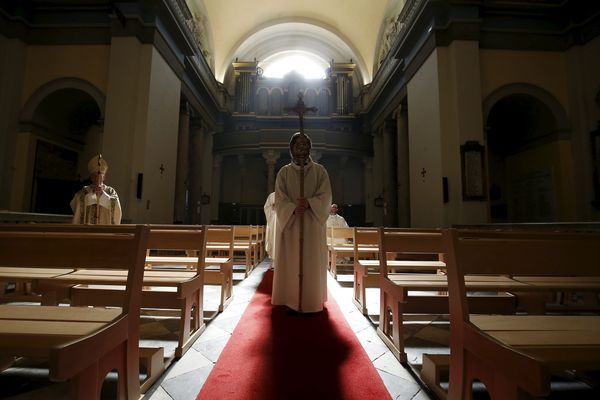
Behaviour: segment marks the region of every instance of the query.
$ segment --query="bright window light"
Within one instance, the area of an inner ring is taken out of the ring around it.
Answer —
[[[325,79],[325,71],[329,65],[325,61],[313,54],[296,51],[288,51],[275,54],[264,60],[261,64],[263,71],[263,76],[271,78],[281,78],[288,73],[294,70],[306,79]]]

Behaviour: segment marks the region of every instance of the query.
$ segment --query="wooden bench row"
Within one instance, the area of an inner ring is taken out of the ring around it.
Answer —
[[[176,357],[181,356],[204,330],[203,313],[203,285],[212,283],[221,285],[220,312],[232,298],[232,260],[235,243],[233,239],[233,226],[186,226],[155,225],[142,227],[145,233],[143,265],[147,266],[142,275],[140,306],[146,308],[163,308],[178,309],[180,313],[179,336]],[[104,268],[88,268],[87,263],[70,263],[68,257],[63,257],[64,262],[56,265],[69,268],[50,268],[52,261],[37,264],[33,267],[26,267],[15,260],[6,260],[3,253],[0,259],[0,280],[28,282],[34,286],[34,291],[42,293],[42,308],[35,306],[30,309],[40,315],[39,332],[44,335],[43,315],[60,300],[67,299],[74,305],[103,306],[120,306],[130,298],[130,268],[113,269],[109,259]],[[78,226],[59,224],[41,225],[0,225],[0,232],[4,232],[4,237],[40,235],[40,230],[45,235],[69,235],[75,237],[93,234],[103,236],[118,236],[131,233],[135,226]],[[149,249],[176,249],[195,253],[195,257],[184,256],[155,257],[147,255]],[[150,376],[142,384],[142,392],[150,386],[163,370],[152,361],[146,360]],[[60,318],[67,318],[63,315],[75,315],[84,309],[97,310],[101,308],[60,307]],[[227,245],[226,257],[206,257],[209,245],[220,251]],[[13,351],[15,356],[28,356],[27,350],[19,354],[22,349],[12,349],[10,339],[7,343],[6,351]],[[102,252],[88,252],[88,257],[104,260],[105,256]],[[55,256],[68,250],[57,247]],[[8,313],[6,319],[14,319],[14,315]],[[74,397],[87,397],[81,394],[74,393]],[[146,357],[143,349],[144,357],[155,359],[154,354]],[[139,305],[136,319],[139,325]],[[105,373],[99,375],[100,384]],[[256,250],[256,258],[261,253]],[[52,333],[60,338],[60,333]],[[104,251],[111,251],[109,246]]]
[[[600,245],[600,235],[590,234],[521,232],[459,231],[453,230],[423,231],[379,227],[379,260],[365,260],[355,257],[355,273],[371,276],[374,269],[378,271],[381,301],[378,334],[401,361],[406,362],[404,347],[403,317],[404,313],[449,313],[451,320],[451,358],[436,356],[424,357],[423,378],[441,398],[447,394],[439,385],[439,371],[426,364],[433,359],[439,367],[448,364],[450,369],[450,399],[470,399],[472,382],[476,379],[483,381],[494,399],[515,399],[524,394],[541,396],[549,394],[551,374],[561,369],[600,369],[600,324],[597,315],[531,315],[544,313],[544,300],[547,294],[559,291],[585,291],[600,292],[600,263],[594,256],[594,249]],[[436,254],[439,259],[428,266],[432,273],[390,273],[397,267],[418,270],[420,261],[395,260],[402,255]],[[514,315],[517,309],[523,312],[521,297],[530,300],[532,292],[542,304],[525,304],[528,315]],[[364,288],[366,280],[358,278],[354,281]],[[441,275],[435,272],[441,266],[435,262],[444,264]]]
[[[473,380],[478,380],[484,383],[492,399],[516,399],[525,396],[540,397],[549,395],[552,374],[566,370],[600,370],[600,315],[473,315],[467,297],[466,276],[507,275],[527,285],[527,291],[541,291],[563,289],[560,279],[549,282],[546,277],[568,277],[583,278],[592,284],[586,288],[599,291],[600,262],[598,258],[600,234],[520,232],[473,233],[469,231],[446,230],[443,234],[443,245],[447,266],[451,333],[449,399],[471,398]],[[568,281],[564,287],[571,289],[573,283]]]
[[[178,345],[175,352],[176,357],[182,356],[204,329],[203,316],[203,289],[205,284],[219,284],[221,293],[220,312],[228,304],[232,295],[232,263],[229,257],[196,257],[187,258],[179,257],[171,257],[169,263],[183,268],[158,269],[154,267],[145,271],[143,285],[142,308],[154,308],[175,309],[180,311],[180,324]],[[126,274],[121,271],[89,271],[79,268],[75,271],[69,271],[49,277],[37,277],[33,282],[36,291],[42,294],[41,301],[43,305],[55,305],[65,299],[75,305],[110,306],[120,302],[123,290],[116,287],[126,283]],[[184,229],[179,226],[161,225],[149,225],[150,230],[147,249],[154,249],[192,251],[199,254],[206,254],[206,242],[209,236],[215,241],[228,240],[231,247],[231,238],[227,237],[227,232],[231,233],[231,227],[220,228],[216,227],[207,228],[196,225]],[[35,231],[42,229],[47,231],[116,232],[129,229],[128,225],[110,226],[72,226],[63,224],[37,225],[17,225],[12,228],[8,225],[0,225],[0,230],[15,229],[22,231]],[[26,279],[31,271],[21,271],[19,274],[12,273],[12,280]],[[154,263],[152,257],[146,256],[145,264],[151,267]],[[11,274],[11,272],[0,269],[0,274]]]
[[[116,370],[119,376],[117,393],[119,399],[138,399],[140,394],[139,367],[139,324],[145,256],[150,229],[144,225],[121,230],[117,233],[47,232],[0,231],[0,265],[16,268],[63,268],[108,269],[124,272],[127,276],[125,295],[119,308],[92,308],[45,306],[0,305],[0,357],[6,359],[13,357],[34,357],[48,360],[50,380],[59,382],[70,381],[70,398],[82,399],[99,398],[104,378],[109,371]]]

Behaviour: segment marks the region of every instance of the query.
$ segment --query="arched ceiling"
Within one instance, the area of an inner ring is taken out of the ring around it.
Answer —
[[[199,0],[187,0],[206,16],[206,24],[216,79],[222,82],[232,61],[237,57],[241,60],[262,59],[277,52],[296,49],[312,52],[327,60],[333,59],[338,62],[349,62],[350,58],[356,63],[364,84],[371,82],[383,25],[391,9],[397,9],[402,0]]]

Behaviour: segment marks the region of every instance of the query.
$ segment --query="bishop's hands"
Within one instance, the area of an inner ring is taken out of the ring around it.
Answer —
[[[94,185],[93,188],[93,190],[97,197],[100,197],[102,195],[103,191],[100,185]]]
[[[300,198],[298,199],[297,200],[296,207],[294,211],[294,214],[299,215],[301,215],[300,216],[304,214],[306,210],[310,208],[310,205],[306,198]]]

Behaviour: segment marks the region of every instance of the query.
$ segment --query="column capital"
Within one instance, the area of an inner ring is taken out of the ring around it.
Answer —
[[[236,60],[232,63],[234,70],[235,77],[244,74],[253,75],[257,75],[258,63],[256,59],[252,61],[239,61],[236,57]]]
[[[278,151],[272,149],[268,149],[268,150],[262,152],[262,155],[264,159],[265,159],[267,164],[275,164],[278,160],[280,157],[281,153]]]
[[[317,162],[320,160],[323,154],[322,151],[316,150],[312,150],[311,148],[311,153],[310,155],[313,160]]]

